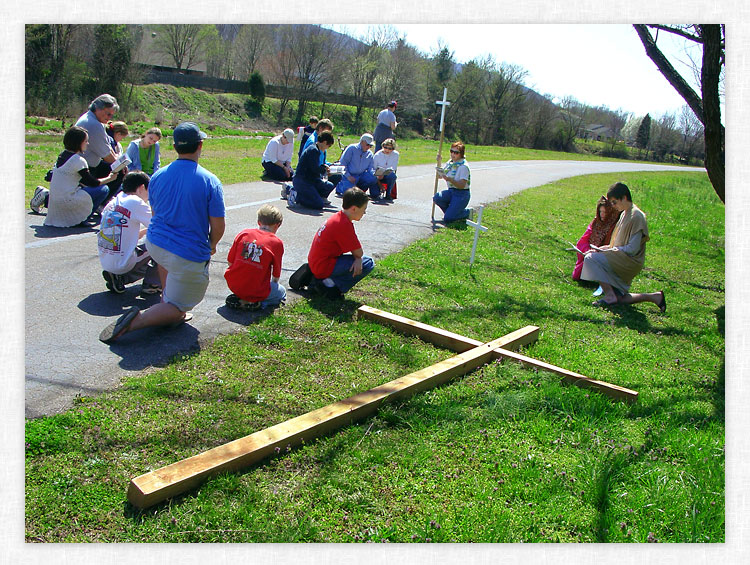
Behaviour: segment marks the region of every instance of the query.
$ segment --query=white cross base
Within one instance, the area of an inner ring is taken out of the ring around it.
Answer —
[[[476,222],[467,219],[466,224],[470,226],[475,228],[475,232],[474,237],[470,261],[470,265],[472,265],[474,261],[478,238],[480,231],[484,232],[488,230],[488,228],[481,225],[481,221],[483,209],[483,206],[480,206],[478,211],[477,218]]]

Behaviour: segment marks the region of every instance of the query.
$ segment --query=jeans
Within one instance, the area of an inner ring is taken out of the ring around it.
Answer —
[[[107,185],[102,185],[95,187],[81,186],[81,189],[88,193],[92,200],[93,204],[92,208],[92,212],[96,211],[99,206],[108,198],[109,194],[109,190]]]
[[[397,179],[396,173],[392,172],[382,176],[381,182],[385,182],[387,187],[386,198],[392,198],[392,191]]]
[[[446,223],[468,218],[470,213],[467,207],[470,200],[470,191],[450,188],[438,193],[433,197],[433,201],[444,213],[444,220]]]
[[[357,186],[366,192],[369,190],[370,195],[374,200],[380,197],[380,186],[376,178],[373,173],[369,171],[366,171],[359,174],[350,176],[355,177],[355,181],[353,184],[348,178],[349,173],[345,173],[342,179],[336,186],[336,193],[341,196],[348,189]]]
[[[292,178],[292,176],[287,176],[286,170],[283,167],[279,166],[272,162],[268,161],[263,161],[262,165],[269,178],[276,181],[290,181]]]
[[[350,270],[353,264],[355,259],[353,255],[347,254],[338,257],[336,264],[332,273],[329,277],[340,291],[344,293],[351,289],[354,285],[370,273],[374,267],[374,263],[373,259],[367,256],[362,256],[362,272],[355,277]]]
[[[313,183],[309,183],[298,176],[293,177],[293,187],[296,192],[296,203],[304,207],[318,210],[323,209],[326,204],[326,200],[329,194],[333,191],[334,187],[332,183],[325,181],[321,179],[317,180]]]
[[[286,300],[286,295],[287,295],[285,287],[278,283],[271,280],[271,288],[269,296],[261,302],[261,307],[264,308],[268,306],[272,306],[274,307],[278,306],[281,302]]]

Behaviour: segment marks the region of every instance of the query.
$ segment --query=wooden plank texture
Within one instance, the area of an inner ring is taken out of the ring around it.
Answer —
[[[368,306],[364,305],[358,308],[358,316],[391,326],[403,333],[417,336],[426,341],[453,351],[463,352],[482,344],[482,342],[451,332]],[[536,341],[538,337],[539,328],[535,326],[527,326],[505,336],[508,337],[517,336],[500,347],[504,349],[515,349]]]
[[[440,346],[458,351],[463,351],[482,343],[476,340],[435,327],[371,307],[363,305],[358,310],[358,316],[388,325],[404,333],[414,335]],[[636,391],[602,381],[596,380],[566,369],[517,353],[508,350],[513,348],[506,345],[495,350],[492,354],[497,358],[504,358],[519,361],[526,366],[548,371],[562,376],[566,382],[580,386],[593,388],[612,398],[629,402],[636,402],[639,395]],[[514,342],[521,346],[537,339],[538,333],[536,326],[529,326],[525,328],[536,328],[536,332],[527,336],[535,338],[522,342]]]
[[[374,413],[382,403],[404,398],[418,392],[435,387],[459,375],[465,374],[493,358],[493,350],[526,338],[526,333],[514,332],[508,335],[478,346],[451,358],[356,395],[180,461],[132,479],[128,491],[128,499],[133,506],[145,508],[194,488],[211,476],[221,472],[238,470],[260,461],[273,453],[276,448],[285,449],[315,438]]]

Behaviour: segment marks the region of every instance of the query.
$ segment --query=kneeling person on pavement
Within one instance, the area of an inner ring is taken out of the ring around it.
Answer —
[[[283,241],[275,234],[283,222],[283,216],[276,207],[266,204],[259,209],[257,216],[258,229],[244,229],[236,236],[228,255],[229,266],[224,275],[231,293],[226,300],[227,307],[243,310],[255,310],[269,306],[277,306],[286,299],[286,289],[278,283],[281,273],[284,248]]]
[[[122,189],[107,205],[103,210],[98,238],[98,254],[107,288],[112,292],[123,293],[126,285],[143,279],[142,294],[154,294],[162,290],[157,267],[146,247],[144,237],[153,214],[148,203],[148,188],[150,180],[146,173],[140,171],[128,173],[123,180]]]
[[[289,284],[292,288],[297,289],[307,286],[332,299],[340,298],[358,282],[370,273],[374,267],[374,261],[369,257],[364,255],[362,247],[355,232],[353,222],[359,221],[365,215],[369,200],[367,194],[358,188],[350,188],[343,195],[342,210],[331,216],[315,234],[308,256],[308,263],[303,264],[290,278]]]
[[[141,312],[134,306],[101,332],[100,340],[108,344],[125,333],[147,327],[179,324],[191,317],[186,314],[203,300],[209,281],[209,262],[225,230],[225,210],[222,184],[216,176],[198,164],[206,135],[192,122],[183,122],[173,130],[173,141],[178,159],[154,173],[149,188],[149,198],[153,214],[147,233],[146,246],[152,257],[158,264],[163,291],[162,302]]]

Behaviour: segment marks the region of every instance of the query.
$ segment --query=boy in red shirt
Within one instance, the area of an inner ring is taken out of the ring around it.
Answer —
[[[353,222],[358,221],[365,215],[369,199],[366,193],[354,186],[343,194],[342,210],[331,216],[315,235],[308,255],[308,263],[303,264],[290,278],[289,284],[294,290],[307,286],[332,299],[339,299],[360,280],[369,274],[375,266],[371,257],[364,256],[362,247],[355,233]]]
[[[275,206],[265,205],[259,209],[257,216],[259,228],[243,230],[236,236],[228,255],[229,266],[224,275],[231,293],[226,300],[226,305],[232,308],[243,310],[256,310],[270,306],[277,306],[286,299],[286,289],[279,284],[284,250],[283,242],[275,235],[283,220],[281,212]]]

